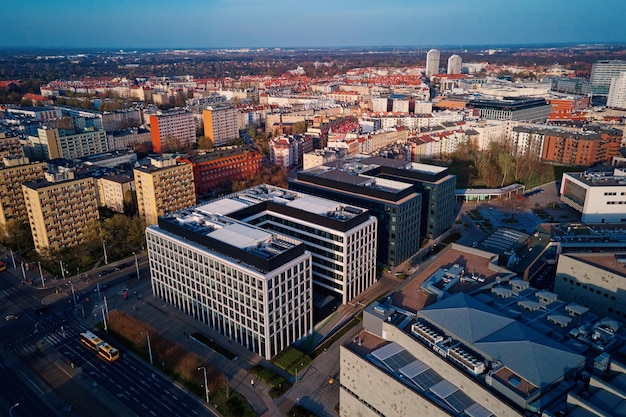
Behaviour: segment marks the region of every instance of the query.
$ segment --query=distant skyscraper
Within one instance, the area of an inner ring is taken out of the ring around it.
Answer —
[[[613,78],[618,76],[621,72],[626,71],[626,61],[622,60],[599,60],[593,64],[590,78],[590,82],[592,90],[592,94],[595,96],[608,96],[610,85]]]
[[[459,55],[453,54],[455,55],[450,56],[448,60],[448,64],[447,71],[448,74],[459,74],[461,73],[462,65],[462,59]]]
[[[607,107],[622,109],[626,109],[626,71],[624,72],[620,72],[619,76],[613,78],[610,84],[610,88],[608,94],[607,103]]]
[[[426,77],[430,79],[432,75],[440,73],[439,72],[440,53],[437,49],[432,49],[427,52],[426,67]]]

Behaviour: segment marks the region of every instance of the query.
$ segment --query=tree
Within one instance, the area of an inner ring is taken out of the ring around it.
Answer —
[[[14,219],[9,219],[5,224],[0,226],[0,242],[5,246],[19,252],[26,251],[29,249],[34,247],[30,225],[27,223],[22,223]]]
[[[498,158],[497,160],[500,171],[502,174],[502,179],[500,187],[503,187],[506,181],[508,175],[510,175],[515,169],[515,160],[509,153],[503,152],[498,154]]]
[[[197,141],[197,145],[199,149],[209,150],[213,148],[214,144],[212,140],[209,138],[204,136],[200,136]]]

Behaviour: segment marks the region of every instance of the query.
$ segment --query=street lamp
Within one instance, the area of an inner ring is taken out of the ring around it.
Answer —
[[[202,370],[204,375],[204,382],[206,399],[207,405],[209,402],[209,391],[207,383],[207,378],[206,367],[202,366],[197,368],[198,371]]]
[[[136,269],[137,279],[140,279],[139,271],[138,262],[137,256],[135,252],[132,252],[134,256]]]
[[[105,241],[103,241],[103,248],[104,260],[105,264],[108,264],[108,259],[106,249]]]
[[[42,283],[42,288],[45,288],[45,280],[42,271],[41,264],[38,260],[38,265],[40,274],[40,278]]]
[[[21,268],[23,276],[23,280],[26,281],[26,276],[24,266],[24,262],[21,263]]]
[[[9,412],[10,417],[13,417],[12,410],[16,407],[20,405],[20,403],[18,402],[16,403],[12,406],[10,407]]]
[[[72,292],[73,299],[74,303],[74,307],[76,307],[77,303],[76,297],[72,281],[69,281],[69,282]]]

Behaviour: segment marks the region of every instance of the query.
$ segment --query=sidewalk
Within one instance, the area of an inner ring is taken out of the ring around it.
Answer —
[[[119,309],[146,323],[166,338],[181,345],[187,351],[194,352],[228,377],[230,387],[244,396],[251,405],[257,414],[269,417],[278,417],[283,416],[274,401],[269,395],[270,387],[247,371],[251,366],[261,363],[265,366],[272,367],[275,366],[233,341],[218,333],[156,297],[151,294],[148,283],[143,280],[137,284],[142,298],[130,296],[128,300],[113,296],[107,299],[109,310]],[[211,338],[237,355],[233,361],[229,360],[188,336],[195,332],[199,332]],[[89,326],[95,325],[101,319],[86,312],[86,318],[80,320]],[[251,379],[255,381],[254,389],[250,383]]]

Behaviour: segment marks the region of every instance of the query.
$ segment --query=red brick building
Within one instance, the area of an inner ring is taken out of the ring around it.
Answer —
[[[598,162],[610,162],[614,156],[618,156],[623,133],[620,129],[604,128],[594,130],[588,130],[579,132],[575,132],[560,130],[549,131],[545,133],[542,152],[542,160],[551,162],[574,165],[588,166]]]
[[[248,147],[244,146],[242,147],[236,147],[220,148],[210,151],[203,155],[191,156],[188,158],[180,158],[180,160],[193,165],[194,181],[197,195],[207,194],[217,190],[230,188],[230,183],[235,180],[245,180],[249,179],[261,168],[263,156],[260,152]]]

